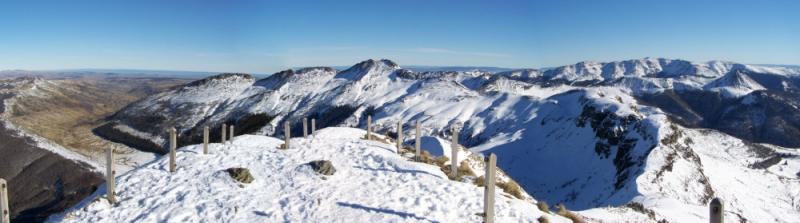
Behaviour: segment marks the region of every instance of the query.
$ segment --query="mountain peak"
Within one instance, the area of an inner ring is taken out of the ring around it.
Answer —
[[[381,66],[381,65],[393,68],[399,68],[399,66],[394,62],[390,60],[386,59],[375,60],[373,59],[369,59],[358,63],[352,67],[350,68],[357,67],[364,69],[367,69],[372,67]]]
[[[187,87],[205,85],[212,82],[226,80],[239,79],[250,80],[254,80],[254,77],[252,75],[244,73],[223,73],[216,75],[212,76],[199,80],[191,82],[185,85]]]
[[[337,78],[343,78],[353,80],[360,79],[365,76],[386,75],[391,73],[396,70],[401,69],[397,64],[390,60],[386,59],[376,60],[372,59],[368,59],[357,64],[337,74]]]

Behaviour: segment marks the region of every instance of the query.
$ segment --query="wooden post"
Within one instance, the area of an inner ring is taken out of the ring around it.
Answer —
[[[234,125],[230,125],[229,140],[231,143],[232,141],[232,140],[235,135],[234,129]]]
[[[420,125],[419,121],[416,121],[415,126],[415,159],[416,161],[420,161],[421,151],[421,134]]]
[[[451,153],[451,174],[453,178],[453,179],[457,179],[458,175],[458,152],[459,148],[458,141],[458,133],[457,133],[459,129],[457,127],[453,127],[452,132]]]
[[[107,188],[107,197],[110,204],[115,204],[117,201],[115,197],[115,178],[114,161],[113,148],[109,148],[107,151],[107,168],[106,172],[107,176],[106,182]]]
[[[288,121],[288,119],[285,123],[284,134],[285,141],[284,145],[284,149],[289,149],[290,147],[290,129],[290,125]]]
[[[316,125],[315,120],[316,119],[312,118],[311,123],[311,134],[313,135],[316,131]]]
[[[396,145],[397,149],[397,153],[401,153],[401,151],[403,143],[403,128],[402,130],[403,125],[402,124],[402,120],[400,120],[399,122],[398,120],[397,134]]]
[[[0,216],[0,223],[10,223],[10,210],[9,206],[8,189],[8,184],[6,180],[1,178],[0,179]]]
[[[305,138],[309,137],[308,136],[307,128],[308,130],[307,122],[307,118],[303,118],[303,123],[302,121],[303,129],[303,137]]]
[[[208,154],[209,135],[209,127],[207,126],[205,126],[203,132],[203,154]]]
[[[372,139],[372,129],[371,127],[372,119],[371,115],[367,117],[367,123],[366,127],[367,131],[367,139],[370,140]]]
[[[226,124],[222,124],[221,139],[221,143],[225,144],[224,143],[226,142],[227,136],[226,137],[227,126]]]
[[[710,212],[710,223],[723,223],[724,221],[724,206],[721,199],[719,198],[715,198],[710,202],[709,206]]]
[[[177,131],[174,127],[170,129],[170,155],[169,153],[170,158],[169,169],[170,167],[170,172],[175,172],[176,170],[176,158],[177,138]]]
[[[495,175],[496,159],[496,155],[492,153],[488,158],[485,169],[486,171],[484,178],[485,179],[484,183],[485,187],[484,198],[484,223],[494,223],[494,218],[495,184]]]

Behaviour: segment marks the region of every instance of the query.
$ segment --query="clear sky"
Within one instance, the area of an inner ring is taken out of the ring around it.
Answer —
[[[0,1],[0,69],[35,69],[116,68],[269,73],[290,67],[329,65],[350,65],[369,58],[389,58],[402,65],[443,65],[521,67],[545,67],[569,64],[584,60],[605,61],[650,57],[678,58],[696,61],[721,60],[760,64],[800,64],[800,1],[739,1],[651,1],[643,0],[589,1],[444,1],[438,0],[378,1],[199,1],[165,0],[105,1]]]

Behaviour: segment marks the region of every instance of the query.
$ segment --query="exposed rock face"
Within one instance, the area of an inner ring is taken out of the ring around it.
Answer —
[[[248,169],[244,168],[230,168],[225,171],[236,181],[246,184],[247,184],[251,183],[254,179],[254,178],[251,174]]]
[[[308,163],[309,166],[316,172],[320,174],[328,176],[333,175],[336,171],[336,170],[331,162],[327,160],[316,160],[318,161],[313,161]]]
[[[636,131],[645,136],[643,128],[640,119],[634,115],[629,115],[621,118],[612,112],[606,111],[600,111],[591,106],[584,106],[583,111],[576,121],[576,126],[579,127],[591,126],[595,134],[597,141],[594,149],[598,156],[607,159],[611,155],[612,149],[616,148],[616,152],[613,158],[613,162],[616,169],[616,181],[614,185],[615,189],[621,189],[630,175],[630,171],[625,171],[630,167],[636,164],[642,165],[643,161],[640,157],[633,157],[629,154],[639,141],[637,138],[629,137],[631,131]]]

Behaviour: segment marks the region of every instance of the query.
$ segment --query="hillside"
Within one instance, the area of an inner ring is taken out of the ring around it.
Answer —
[[[9,112],[10,108],[19,97],[21,92],[25,91],[35,84],[36,79],[30,78],[19,78],[21,79],[0,80],[0,126],[0,178],[8,180],[9,203],[13,208],[9,214],[12,221],[17,222],[39,222],[47,218],[51,214],[58,212],[75,204],[83,198],[96,190],[96,186],[102,183],[102,177],[98,166],[84,157],[40,136],[31,133],[8,121]]]
[[[642,221],[701,221],[704,217],[702,208],[713,196],[731,200],[729,217],[750,220],[781,213],[774,221],[785,222],[798,215],[797,153],[784,147],[795,147],[799,136],[796,111],[797,70],[722,62],[695,63],[680,60],[644,59],[605,63],[586,62],[545,70],[531,69],[498,73],[479,71],[451,72],[418,72],[406,69],[389,60],[366,60],[342,71],[321,67],[284,71],[260,80],[245,74],[221,74],[137,101],[118,112],[96,131],[108,138],[140,149],[163,153],[166,142],[164,130],[175,125],[181,136],[180,145],[199,144],[202,126],[212,126],[212,140],[218,140],[220,124],[236,125],[238,134],[282,135],[275,127],[289,122],[297,132],[303,118],[316,118],[318,127],[345,126],[363,128],[369,115],[373,117],[375,129],[395,136],[399,121],[407,132],[416,121],[421,124],[426,135],[449,139],[452,127],[460,127],[459,142],[474,152],[494,152],[502,159],[497,163],[529,193],[550,203],[562,203],[602,220],[612,215],[592,215],[611,207],[610,211],[643,217]],[[761,194],[736,195],[724,191],[728,188],[759,188]],[[771,201],[772,211],[756,204],[761,197],[785,197]],[[680,204],[666,207],[655,200]],[[733,174],[718,169],[736,169]]]
[[[54,74],[49,72],[39,72],[34,74],[48,77],[25,77],[0,80],[0,92],[3,96],[0,133],[3,142],[0,146],[0,177],[9,180],[9,187],[14,196],[10,196],[12,209],[11,216],[14,222],[34,222],[41,221],[49,215],[72,205],[95,190],[96,186],[102,182],[98,163],[102,163],[103,149],[110,147],[116,148],[119,154],[117,162],[122,172],[152,160],[155,156],[101,138],[92,133],[92,129],[102,122],[105,117],[134,101],[153,93],[184,82],[184,80],[167,78],[144,78],[115,76]]]
[[[121,222],[154,221],[212,222],[473,222],[480,222],[483,203],[483,188],[470,183],[450,180],[437,166],[409,161],[408,157],[397,155],[394,145],[362,139],[366,132],[360,129],[342,128],[326,128],[317,132],[308,139],[293,138],[289,150],[278,149],[284,140],[264,136],[250,135],[238,136],[226,144],[210,144],[210,154],[203,156],[201,144],[179,148],[177,173],[168,173],[168,159],[160,159],[117,178],[118,204],[111,206],[100,196],[105,193],[102,189],[66,214],[52,217],[50,221],[77,222],[100,222],[112,220]],[[497,222],[535,222],[538,217],[545,216],[552,222],[569,222],[564,218],[542,212],[532,203],[536,200],[520,200],[498,189],[496,205]],[[332,176],[318,175],[307,163],[317,160],[330,160],[336,169]],[[234,167],[248,168],[254,179],[251,183],[240,183],[232,179],[225,170]]]

